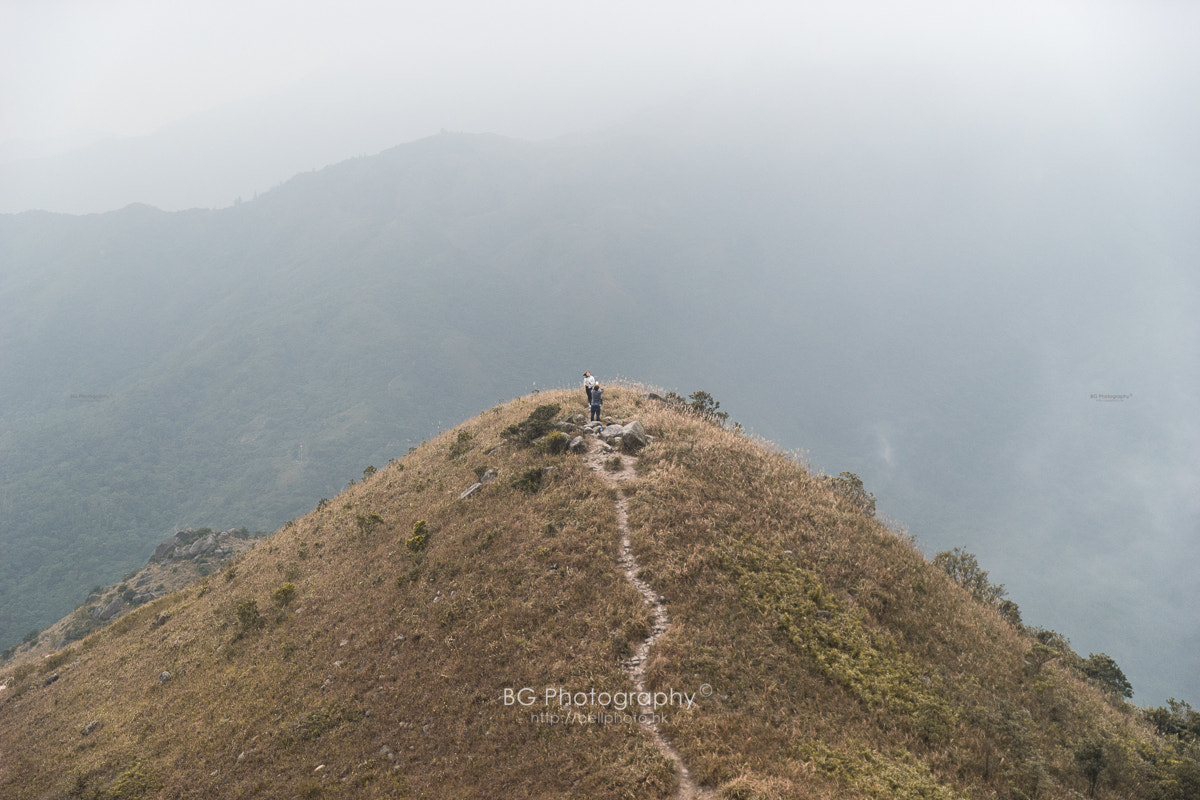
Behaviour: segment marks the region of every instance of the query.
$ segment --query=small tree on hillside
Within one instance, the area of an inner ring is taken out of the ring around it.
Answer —
[[[876,512],[876,499],[872,493],[867,492],[861,478],[854,473],[843,471],[838,477],[830,479],[835,491],[865,512],[869,517],[874,517]]]
[[[697,390],[691,394],[687,400],[674,391],[668,392],[666,396],[667,401],[711,423],[723,427],[727,421],[729,416],[728,412],[720,411],[720,403],[709,393],[703,390]]]
[[[1076,749],[1074,754],[1075,760],[1083,772],[1089,783],[1088,797],[1094,797],[1097,782],[1106,764],[1106,760],[1103,746],[1100,742],[1091,741],[1081,745]]]
[[[1024,633],[1034,640],[1031,651],[1027,656],[1027,663],[1032,673],[1036,674],[1044,664],[1052,660],[1059,659],[1064,666],[1077,670],[1082,670],[1083,658],[1073,650],[1068,639],[1056,631],[1038,626],[1024,628]]]
[[[709,392],[698,390],[690,395],[688,406],[697,414],[708,421],[723,427],[728,418],[728,412],[720,411],[720,403]]]
[[[1193,710],[1189,703],[1170,698],[1167,707],[1157,707],[1149,708],[1145,713],[1148,720],[1164,735],[1176,736],[1185,741],[1194,742],[1200,740],[1200,712]]]
[[[1084,674],[1107,689],[1125,698],[1132,698],[1134,692],[1131,684],[1115,661],[1105,653],[1091,653],[1081,666]]]
[[[241,627],[237,637],[239,637],[250,631],[263,626],[264,622],[255,600],[251,599],[247,599],[238,603],[235,607],[236,614]]]
[[[977,601],[990,606],[998,606],[1006,593],[1003,585],[996,585],[989,582],[987,571],[981,569],[975,556],[967,551],[957,547],[952,550],[937,553],[932,561],[933,565],[942,569],[955,582],[971,593]]]
[[[1023,629],[1023,625],[1019,607],[1014,601],[1006,599],[1000,602],[997,607],[1000,614],[1005,620],[1018,629]]]

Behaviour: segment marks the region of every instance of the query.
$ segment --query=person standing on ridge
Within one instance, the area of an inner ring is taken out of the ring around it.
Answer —
[[[585,389],[588,400],[588,405],[592,403],[591,396],[593,388],[598,385],[597,379],[591,375],[590,371],[586,371],[583,373]]]
[[[591,421],[600,421],[603,390],[598,381],[591,389],[589,393],[591,417]]]

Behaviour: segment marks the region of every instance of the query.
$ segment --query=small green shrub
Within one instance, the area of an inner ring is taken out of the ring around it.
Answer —
[[[323,796],[324,789],[321,783],[317,779],[308,778],[301,782],[297,788],[297,795],[304,800],[314,800]]]
[[[525,445],[531,445],[534,441],[551,432],[553,428],[553,420],[559,412],[561,407],[557,404],[539,405],[529,416],[526,420],[512,425],[505,429],[503,436]]]
[[[282,608],[287,606],[294,598],[296,590],[294,584],[290,582],[286,582],[272,592],[272,598],[276,605]]]
[[[426,546],[428,541],[428,524],[423,520],[419,520],[414,524],[413,533],[406,542],[406,546],[409,551],[415,553],[421,552]]]
[[[560,431],[554,431],[537,440],[536,445],[537,449],[543,452],[551,454],[561,454],[567,450],[570,441],[566,435]]]
[[[1018,604],[1011,600],[1006,599],[1000,602],[997,608],[1001,616],[1012,625],[1019,630],[1023,629],[1022,619]]]
[[[367,536],[379,525],[383,522],[382,517],[376,513],[363,514],[365,513],[358,513],[355,518],[358,529],[362,536]]]
[[[452,459],[460,457],[469,451],[472,447],[473,435],[468,431],[464,430],[460,430],[455,441],[451,445],[448,456]]]
[[[543,480],[544,473],[541,467],[531,467],[524,470],[512,479],[511,484],[516,489],[532,494],[540,490]]]
[[[241,602],[236,605],[235,610],[242,632],[247,632],[251,630],[259,628],[263,625],[263,620],[258,608],[256,600],[249,599]]]

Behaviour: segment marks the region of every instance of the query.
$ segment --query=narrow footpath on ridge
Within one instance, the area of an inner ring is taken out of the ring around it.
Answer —
[[[669,630],[671,622],[662,597],[638,576],[642,568],[632,551],[628,522],[628,500],[621,488],[622,482],[635,478],[636,457],[607,450],[598,440],[593,442],[585,457],[585,463],[609,486],[617,490],[615,507],[621,539],[621,549],[618,561],[630,583],[636,588],[652,611],[650,635],[637,646],[634,654],[621,664],[639,694],[646,692],[645,674],[651,648]],[[702,791],[691,776],[679,753],[663,735],[654,719],[654,709],[650,706],[642,706],[640,710],[642,726],[653,739],[660,752],[675,765],[679,779],[678,800],[701,800],[711,795]],[[617,457],[622,462],[619,470],[609,468],[606,463]]]

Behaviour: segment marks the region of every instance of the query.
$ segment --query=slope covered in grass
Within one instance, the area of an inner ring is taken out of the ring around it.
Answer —
[[[528,422],[550,405],[558,422],[583,412],[580,391],[544,392],[487,411],[374,472],[279,531],[207,581],[152,603],[42,662],[0,672],[0,796],[17,798],[572,797],[673,797],[678,789],[676,770],[618,697],[633,690],[623,664],[649,634],[652,614],[619,565],[618,493],[627,500],[629,534],[645,580],[665,599],[672,623],[650,651],[645,684],[665,698],[657,721],[703,791],[730,798],[1074,797],[1093,788],[1086,755],[1100,748],[1096,797],[1186,797],[1189,762],[1180,743],[1157,739],[1132,708],[1052,660],[1030,659],[1033,641],[927,564],[908,540],[878,523],[828,481],[770,448],[623,386],[608,388],[605,413],[642,421],[655,441],[638,454],[635,477],[612,489],[578,455],[525,443]],[[496,476],[464,499],[461,493],[491,471]]]
[[[1067,666],[1078,660],[1060,640],[1048,649],[1027,630],[1012,626],[929,564],[908,539],[865,514],[856,499],[836,490],[839,482],[811,475],[785,456],[697,420],[681,419],[642,456],[629,518],[647,575],[670,600],[678,626],[662,643],[649,670],[653,686],[710,683],[715,693],[699,712],[666,726],[698,778],[712,786],[738,787],[731,797],[1070,797],[1089,793],[1095,772],[1095,796],[1191,798],[1200,787],[1194,749],[1152,736],[1139,710]],[[652,416],[655,427],[670,423]]]

